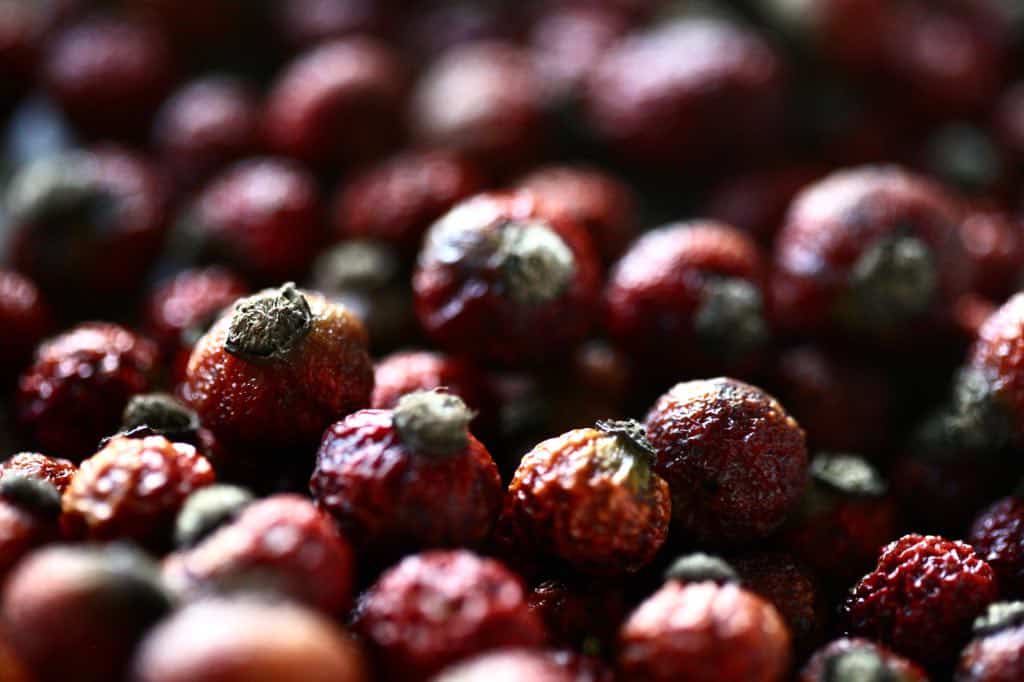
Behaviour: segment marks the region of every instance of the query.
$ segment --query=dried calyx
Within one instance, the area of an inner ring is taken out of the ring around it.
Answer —
[[[438,390],[410,393],[401,397],[393,410],[393,423],[400,439],[410,450],[418,454],[437,456],[449,456],[464,451],[469,445],[468,425],[475,415],[458,396]]]
[[[122,415],[122,431],[121,435],[139,438],[154,435],[159,435],[173,441],[195,442],[200,425],[198,415],[171,396],[163,393],[153,393],[133,396],[129,401]]]
[[[223,484],[215,484],[197,490],[188,497],[176,519],[174,537],[175,545],[180,548],[194,546],[225,524],[235,519],[241,511],[254,500],[254,496],[247,490],[238,486]]]
[[[312,326],[313,317],[308,301],[293,283],[287,283],[278,289],[267,290],[241,300],[236,304],[230,320],[224,347],[228,353],[252,362],[260,362],[284,359],[308,334]]]
[[[614,473],[617,478],[621,477],[634,492],[648,491],[656,455],[652,445],[647,438],[644,426],[635,420],[598,420],[595,425],[598,430],[613,437],[611,447],[598,445],[596,455],[601,466]]]
[[[855,326],[867,329],[887,328],[914,318],[927,311],[938,291],[937,269],[929,247],[918,238],[905,233],[882,238],[868,248],[855,263],[850,274],[850,293],[841,310],[848,322]]]
[[[809,472],[811,477],[815,482],[841,493],[860,496],[882,496],[888,491],[886,483],[877,470],[861,457],[854,455],[835,453],[821,453],[812,460]]]
[[[996,633],[1005,629],[1024,625],[1024,601],[1004,601],[990,604],[984,613],[973,622],[973,632],[975,636],[986,636]]]
[[[5,472],[0,477],[0,497],[14,505],[32,513],[42,516],[56,518],[61,512],[61,496],[56,487],[43,479],[14,472]]]
[[[679,558],[673,562],[664,575],[666,581],[674,581],[686,583],[711,582],[722,584],[740,582],[740,577],[734,568],[721,558],[702,553],[693,553]]]
[[[576,267],[574,255],[564,240],[544,222],[510,222],[501,227],[497,249],[497,254],[503,283],[511,298],[522,303],[537,304],[555,299],[563,293],[571,281]]]
[[[867,647],[859,647],[838,653],[827,660],[825,666],[823,682],[898,682],[900,678],[892,673],[875,649]]]
[[[710,281],[704,287],[703,298],[694,318],[694,330],[702,347],[710,354],[727,357],[742,357],[762,347],[769,340],[769,329],[766,323],[763,298],[757,287],[748,281],[736,278],[718,278]]]

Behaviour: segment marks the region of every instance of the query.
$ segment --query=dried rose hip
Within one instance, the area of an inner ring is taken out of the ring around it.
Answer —
[[[51,312],[41,293],[32,281],[13,271],[0,269],[0,329],[4,330],[0,337],[0,381],[4,382],[18,375],[28,364],[36,347],[51,331],[54,325]]]
[[[595,167],[583,166],[546,166],[532,172],[520,180],[517,187],[536,196],[542,214],[567,215],[585,228],[604,263],[609,264],[619,258],[638,232],[636,199],[631,188],[620,179]]]
[[[401,396],[392,409],[359,411],[326,429],[309,487],[319,506],[331,514],[343,531],[362,550],[384,556],[424,548],[480,545],[488,536],[501,508],[502,490],[498,469],[486,448],[466,428],[474,415],[458,396],[438,391],[420,391]]]
[[[268,157],[242,161],[221,173],[206,185],[187,212],[183,223],[188,238],[195,241],[202,256],[209,256],[226,263],[258,281],[278,280],[302,275],[310,264],[323,237],[320,195],[315,179],[305,168],[290,161]]]
[[[1013,682],[1024,678],[1024,601],[992,603],[984,614],[975,620],[973,630],[974,638],[961,653],[955,675],[956,682]]]
[[[666,539],[671,513],[669,486],[654,470],[655,456],[642,425],[634,421],[599,421],[596,428],[577,429],[541,443],[524,456],[509,486],[497,532],[511,556],[550,556],[586,574],[613,575],[635,572],[651,561]]]
[[[771,169],[750,171],[727,178],[715,188],[708,200],[706,212],[709,217],[733,226],[750,233],[762,244],[771,244],[784,221],[786,212],[791,202],[801,189],[822,176],[822,169],[806,164],[794,164]]]
[[[134,137],[143,132],[152,115],[173,85],[177,68],[174,55],[163,34],[146,24],[123,18],[95,16],[74,25],[55,37],[42,66],[42,78],[49,92],[76,126],[92,135],[100,137]]]
[[[804,189],[795,199],[776,242],[773,290],[776,316],[783,325],[795,331],[848,334],[892,345],[912,339],[916,345],[921,342],[924,329],[940,341],[944,335],[933,333],[949,329],[952,304],[968,289],[971,277],[959,231],[962,210],[943,188],[896,166],[866,166],[834,173]]]
[[[870,640],[858,638],[841,638],[831,642],[817,651],[806,663],[800,673],[798,682],[862,682],[868,680],[891,680],[895,682],[929,682],[928,674],[915,663]]]
[[[12,651],[26,662],[38,682],[73,680],[77,682],[108,682],[122,678],[136,644],[148,628],[171,610],[171,601],[161,582],[155,565],[142,553],[121,544],[102,547],[78,546],[53,546],[39,550],[22,561],[7,581],[0,604],[0,616],[6,627]]]
[[[158,353],[154,344],[117,325],[101,323],[86,323],[46,342],[39,347],[34,364],[21,376],[16,400],[18,420],[27,434],[46,451],[76,461],[96,451],[100,439],[116,431],[121,420],[121,414],[130,397],[152,387],[157,369]]]
[[[0,583],[2,583],[14,566],[33,549],[57,540],[60,534],[58,519],[60,515],[60,492],[51,484],[43,479],[6,469],[0,472]]]
[[[620,628],[618,660],[619,679],[625,682],[667,682],[684,679],[700,682],[780,682],[788,671],[790,655],[790,636],[783,619],[774,606],[755,594],[733,583],[715,566],[700,561],[700,565],[685,566],[675,575],[670,571],[668,580],[661,589],[641,603]]]
[[[527,51],[514,44],[501,41],[475,41],[448,49],[430,66],[417,85],[411,106],[414,135],[421,144],[455,149],[496,174],[520,167],[535,158],[545,135],[545,100],[542,81],[536,65]]]
[[[0,462],[0,481],[5,473],[19,474],[44,480],[54,486],[59,493],[63,493],[70,484],[72,478],[77,469],[76,465],[65,459],[53,458],[37,453],[24,452],[12,456],[5,461]]]
[[[146,161],[134,154],[115,147],[104,146],[43,157],[22,167],[12,180],[8,192],[8,210],[11,216],[12,260],[19,271],[32,278],[44,292],[52,292],[51,303],[59,303],[69,308],[68,313],[81,315],[81,305],[89,310],[109,304],[108,295],[130,293],[139,283],[161,248],[167,224],[166,189],[162,179]],[[132,254],[118,260],[115,268],[110,263],[111,254]]]
[[[349,543],[337,532],[331,519],[308,500],[297,495],[277,494],[245,506],[234,519],[222,524],[193,547],[183,549],[164,560],[164,575],[172,588],[189,598],[210,593],[256,590],[268,591],[306,604],[332,616],[344,613],[351,605],[354,574],[354,557]]]
[[[266,115],[266,132],[271,148],[278,153],[315,165],[335,163],[354,164],[371,160],[387,151],[402,139],[402,111],[406,77],[403,65],[389,47],[367,38],[358,37],[326,43],[300,55],[282,71],[268,96]]]
[[[611,338],[634,357],[657,364],[658,373],[745,367],[766,344],[769,336],[763,291],[765,267],[760,249],[749,236],[727,225],[704,221],[669,225],[647,233],[635,242],[611,270],[605,293],[606,325]]]
[[[968,537],[968,541],[978,555],[990,565],[997,575],[1001,594],[1009,596],[1018,596],[1024,593],[1024,497],[1015,494],[997,500],[978,514],[971,527]]]
[[[809,470],[809,482],[800,506],[783,530],[782,543],[800,559],[834,584],[846,587],[871,567],[882,547],[897,535],[898,522],[896,505],[881,474],[864,459],[852,455],[820,453],[812,459]]]
[[[484,180],[476,165],[455,151],[440,150],[408,151],[391,157],[344,181],[334,203],[333,212],[333,229],[336,236],[348,239],[365,239],[383,242],[398,248],[404,253],[414,253],[418,248],[427,229],[458,202],[483,189]]]
[[[523,649],[505,649],[480,655],[447,668],[439,674],[431,678],[431,682],[519,682],[527,680],[531,682],[580,682],[579,678],[549,654],[541,650]]]
[[[482,195],[460,203],[430,229],[420,254],[413,282],[417,315],[425,331],[445,350],[483,360],[512,364],[537,363],[580,342],[590,326],[598,293],[600,265],[583,228],[572,219],[541,215],[538,202],[528,193]]]
[[[156,626],[141,643],[132,666],[132,679],[138,682],[253,682],[257,680],[273,680],[277,682],[366,682],[368,678],[362,656],[354,643],[331,620],[295,604],[269,602],[255,598],[227,600],[208,600],[185,607]]]
[[[197,453],[193,446],[182,443],[172,443],[160,435],[140,438],[115,437],[99,452],[84,461],[63,496],[63,523],[73,536],[83,535],[93,541],[131,540],[153,547],[162,547],[167,543],[177,512],[191,491],[214,482],[214,472],[209,462]]]
[[[164,166],[181,187],[193,187],[231,163],[256,153],[262,149],[261,111],[257,98],[248,86],[241,81],[223,76],[209,76],[189,82],[164,102],[154,121],[151,137]]]
[[[534,587],[529,596],[529,608],[543,620],[553,642],[591,655],[608,653],[614,650],[617,631],[628,612],[624,586],[615,581],[585,578],[545,580]]]
[[[451,663],[488,650],[506,647],[537,647],[545,641],[546,634],[540,619],[529,610],[523,587],[518,578],[500,563],[460,550],[456,551],[436,551],[410,556],[384,573],[363,597],[355,620],[355,630],[370,644],[383,680],[416,682],[427,679]]]
[[[588,78],[586,109],[587,120],[597,135],[622,155],[639,162],[666,164],[714,162],[730,154],[751,154],[771,140],[781,127],[785,76],[781,58],[756,34],[728,21],[712,19],[682,19],[662,23],[650,31],[627,37],[605,53]]]
[[[238,302],[198,343],[190,359],[182,392],[184,399],[199,414],[202,425],[212,431],[219,443],[243,459],[252,460],[267,452],[284,466],[286,457],[301,457],[302,448],[316,444],[327,425],[347,414],[368,405],[372,386],[372,365],[366,350],[367,338],[362,324],[345,309],[315,294],[301,292],[289,283],[278,289],[268,289]]]
[[[864,576],[850,592],[842,606],[841,612],[848,632],[878,640],[924,663],[940,663],[952,660],[967,637],[972,622],[998,594],[994,570],[977,556],[969,545],[940,537],[911,534],[891,543],[882,550],[876,569]]]
[[[683,533],[706,542],[731,544],[765,537],[777,528],[798,505],[806,481],[807,455],[803,431],[775,399],[760,389],[734,379],[717,378],[678,384],[658,400],[646,418],[647,435],[657,454],[656,471],[665,478],[671,488],[673,521]]]

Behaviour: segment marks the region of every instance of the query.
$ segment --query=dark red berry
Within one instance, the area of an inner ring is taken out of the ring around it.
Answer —
[[[5,330],[0,336],[0,381],[6,382],[19,374],[30,362],[35,348],[53,329],[54,323],[50,309],[40,292],[32,281],[11,270],[0,270],[0,329]]]
[[[439,674],[431,678],[431,682],[518,682],[526,680],[533,682],[578,682],[579,678],[563,666],[547,652],[529,649],[506,649],[480,655],[447,668]]]
[[[273,4],[274,26],[279,30],[288,47],[294,50],[308,48],[324,42],[361,34],[379,34],[390,25],[393,2],[376,0],[290,0]]]
[[[78,468],[67,459],[53,458],[37,453],[24,452],[14,455],[0,463],[0,481],[5,473],[16,473],[41,479],[50,483],[61,493],[65,491]]]
[[[506,647],[538,647],[546,640],[546,634],[540,619],[529,609],[523,587],[518,578],[500,563],[460,550],[429,552],[408,557],[384,573],[363,597],[356,616],[355,629],[369,644],[383,679],[416,682],[426,679],[454,662],[489,650]]]
[[[975,207],[968,211],[961,225],[961,237],[975,274],[975,279],[972,289],[982,295],[1001,302],[1020,289],[1024,272],[1024,225],[1015,217],[993,208]]]
[[[529,606],[544,622],[554,643],[592,655],[607,654],[614,650],[618,627],[629,612],[623,586],[617,582],[591,579],[570,578],[545,580],[534,587],[529,596]]]
[[[587,574],[616,575],[635,572],[651,561],[666,539],[671,513],[669,486],[654,470],[654,452],[646,439],[642,425],[634,421],[598,422],[596,428],[577,429],[541,443],[524,456],[509,486],[497,532],[510,557],[549,556]]]
[[[360,174],[344,181],[336,198],[333,209],[333,230],[337,236],[350,239],[367,239],[387,243],[408,254],[417,250],[427,229],[458,202],[483,189],[484,180],[476,165],[464,157],[450,150],[405,151],[369,168]]]
[[[955,682],[1012,682],[1024,678],[1024,602],[998,602],[990,605],[984,614],[974,621],[974,638],[961,653],[954,677]]]
[[[121,414],[130,397],[153,388],[158,359],[156,345],[118,325],[88,322],[42,344],[37,351],[35,362],[21,377],[16,401],[18,419],[26,434],[45,451],[76,461],[95,452],[101,439],[114,433],[121,422]]]
[[[969,545],[940,537],[911,534],[891,543],[883,549],[875,570],[864,576],[850,592],[841,609],[846,628],[852,633],[878,640],[923,663],[938,663],[952,660],[968,636],[972,622],[998,595],[995,573],[990,566],[976,555]]]
[[[580,342],[590,326],[598,292],[600,265],[584,229],[572,219],[542,215],[537,199],[527,193],[487,194],[460,203],[429,230],[422,248],[413,281],[417,315],[426,332],[444,349],[479,359],[510,364],[534,364]]]
[[[489,452],[467,429],[473,414],[458,396],[438,391],[418,391],[401,396],[391,409],[358,411],[327,429],[320,447],[310,488],[320,507],[330,513],[344,532],[363,550],[385,556],[433,547],[479,546],[488,536],[500,510],[502,491],[500,474]]]
[[[867,639],[855,638],[841,638],[831,642],[817,651],[806,663],[800,673],[798,682],[858,682],[882,680],[897,682],[929,682],[929,675],[918,665],[883,646]]]
[[[1008,597],[1018,597],[1024,595],[1024,499],[1014,494],[996,501],[980,512],[973,522],[967,540],[973,547],[976,553],[992,567],[998,577],[1001,594]]]
[[[806,164],[794,164],[766,170],[756,170],[727,178],[715,188],[708,200],[705,213],[710,217],[750,233],[762,244],[771,244],[783,223],[786,212],[791,202],[799,191],[822,175],[822,169]]]
[[[34,549],[59,539],[60,492],[48,481],[5,468],[0,474],[0,584],[20,560]]]
[[[489,383],[479,368],[464,360],[441,353],[422,350],[399,351],[376,362],[374,387],[370,406],[375,409],[393,409],[402,396],[413,392],[443,388],[448,393],[458,396],[475,412],[474,423],[484,427],[493,427],[495,406]]]
[[[1017,439],[1024,437],[1024,295],[1016,294],[985,320],[969,353],[967,363],[969,372],[962,378],[976,381],[980,384],[976,397],[969,402],[982,410],[993,411],[1006,420],[1010,435]]]
[[[656,471],[665,478],[671,488],[673,520],[679,531],[705,542],[734,543],[765,537],[777,528],[797,506],[806,481],[807,455],[803,431],[776,400],[758,388],[733,379],[718,378],[678,384],[658,400],[646,418],[647,435],[657,454]]]
[[[268,497],[244,507],[235,519],[223,524],[195,546],[170,555],[164,562],[164,576],[174,589],[189,598],[215,593],[227,593],[261,590],[304,603],[332,616],[342,614],[351,606],[354,575],[354,556],[348,541],[339,534],[330,518],[319,510],[308,500],[296,495],[280,494]]]
[[[245,599],[203,601],[183,608],[156,626],[141,643],[135,657],[131,679],[141,682],[253,682],[257,680],[273,680],[277,682],[365,682],[369,679],[362,655],[346,633],[328,619],[303,607],[285,602],[277,603],[250,597]]]
[[[391,148],[403,138],[401,120],[406,77],[404,67],[389,47],[366,38],[352,38],[326,43],[299,56],[283,70],[267,97],[266,128],[269,144],[275,152],[317,165],[340,163],[350,165],[374,159]]]

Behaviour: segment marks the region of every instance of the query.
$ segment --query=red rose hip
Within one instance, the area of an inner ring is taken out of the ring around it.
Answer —
[[[27,366],[36,347],[51,330],[54,324],[51,311],[35,284],[14,271],[0,270],[0,327],[4,332],[0,337],[0,381],[4,382],[16,376]]]
[[[841,638],[832,642],[815,652],[804,666],[799,675],[798,682],[859,682],[863,680],[897,680],[901,682],[929,682],[929,676],[920,666],[881,645],[866,639],[856,638]]]
[[[984,614],[975,620],[973,628],[974,638],[961,653],[954,678],[955,682],[1012,682],[1024,678],[1024,602],[998,602],[990,605]]]

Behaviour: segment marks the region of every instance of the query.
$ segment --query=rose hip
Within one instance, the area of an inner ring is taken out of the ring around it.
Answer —
[[[817,650],[800,671],[798,682],[859,682],[863,680],[897,680],[901,682],[929,682],[929,676],[920,666],[875,642],[860,638],[840,638]]]
[[[41,293],[33,282],[14,271],[0,269],[0,327],[5,331],[0,337],[0,380],[4,383],[16,376],[27,366],[37,345],[50,333],[54,325],[51,311]]]
[[[955,675],[956,682],[1011,682],[1024,677],[1024,601],[991,603],[984,615],[976,619],[973,628],[974,638],[961,653]]]
[[[447,668],[438,675],[432,678],[430,682],[518,682],[524,680],[535,682],[581,682],[580,679],[546,652],[528,649],[506,649],[481,655]]]
[[[55,487],[59,493],[64,493],[78,467],[66,459],[53,458],[37,453],[23,452],[12,456],[5,461],[0,462],[0,481],[5,473],[11,473],[40,479],[49,483]]]
[[[968,537],[968,541],[978,555],[990,565],[998,577],[1001,594],[1015,597],[1024,594],[1024,498],[1015,494],[997,500],[979,513],[972,524]]]
[[[60,535],[58,520],[60,513],[60,494],[54,486],[43,479],[34,477],[5,468],[0,474],[0,584],[4,581],[11,570],[23,557],[36,548],[57,540]]]
[[[459,358],[436,352],[421,350],[412,350],[394,353],[379,360],[375,367],[374,387],[370,406],[375,409],[393,409],[401,397],[409,393],[443,388],[446,392],[459,397],[475,412],[474,423],[487,427],[493,426],[495,419],[495,400],[486,377],[476,366]]]

